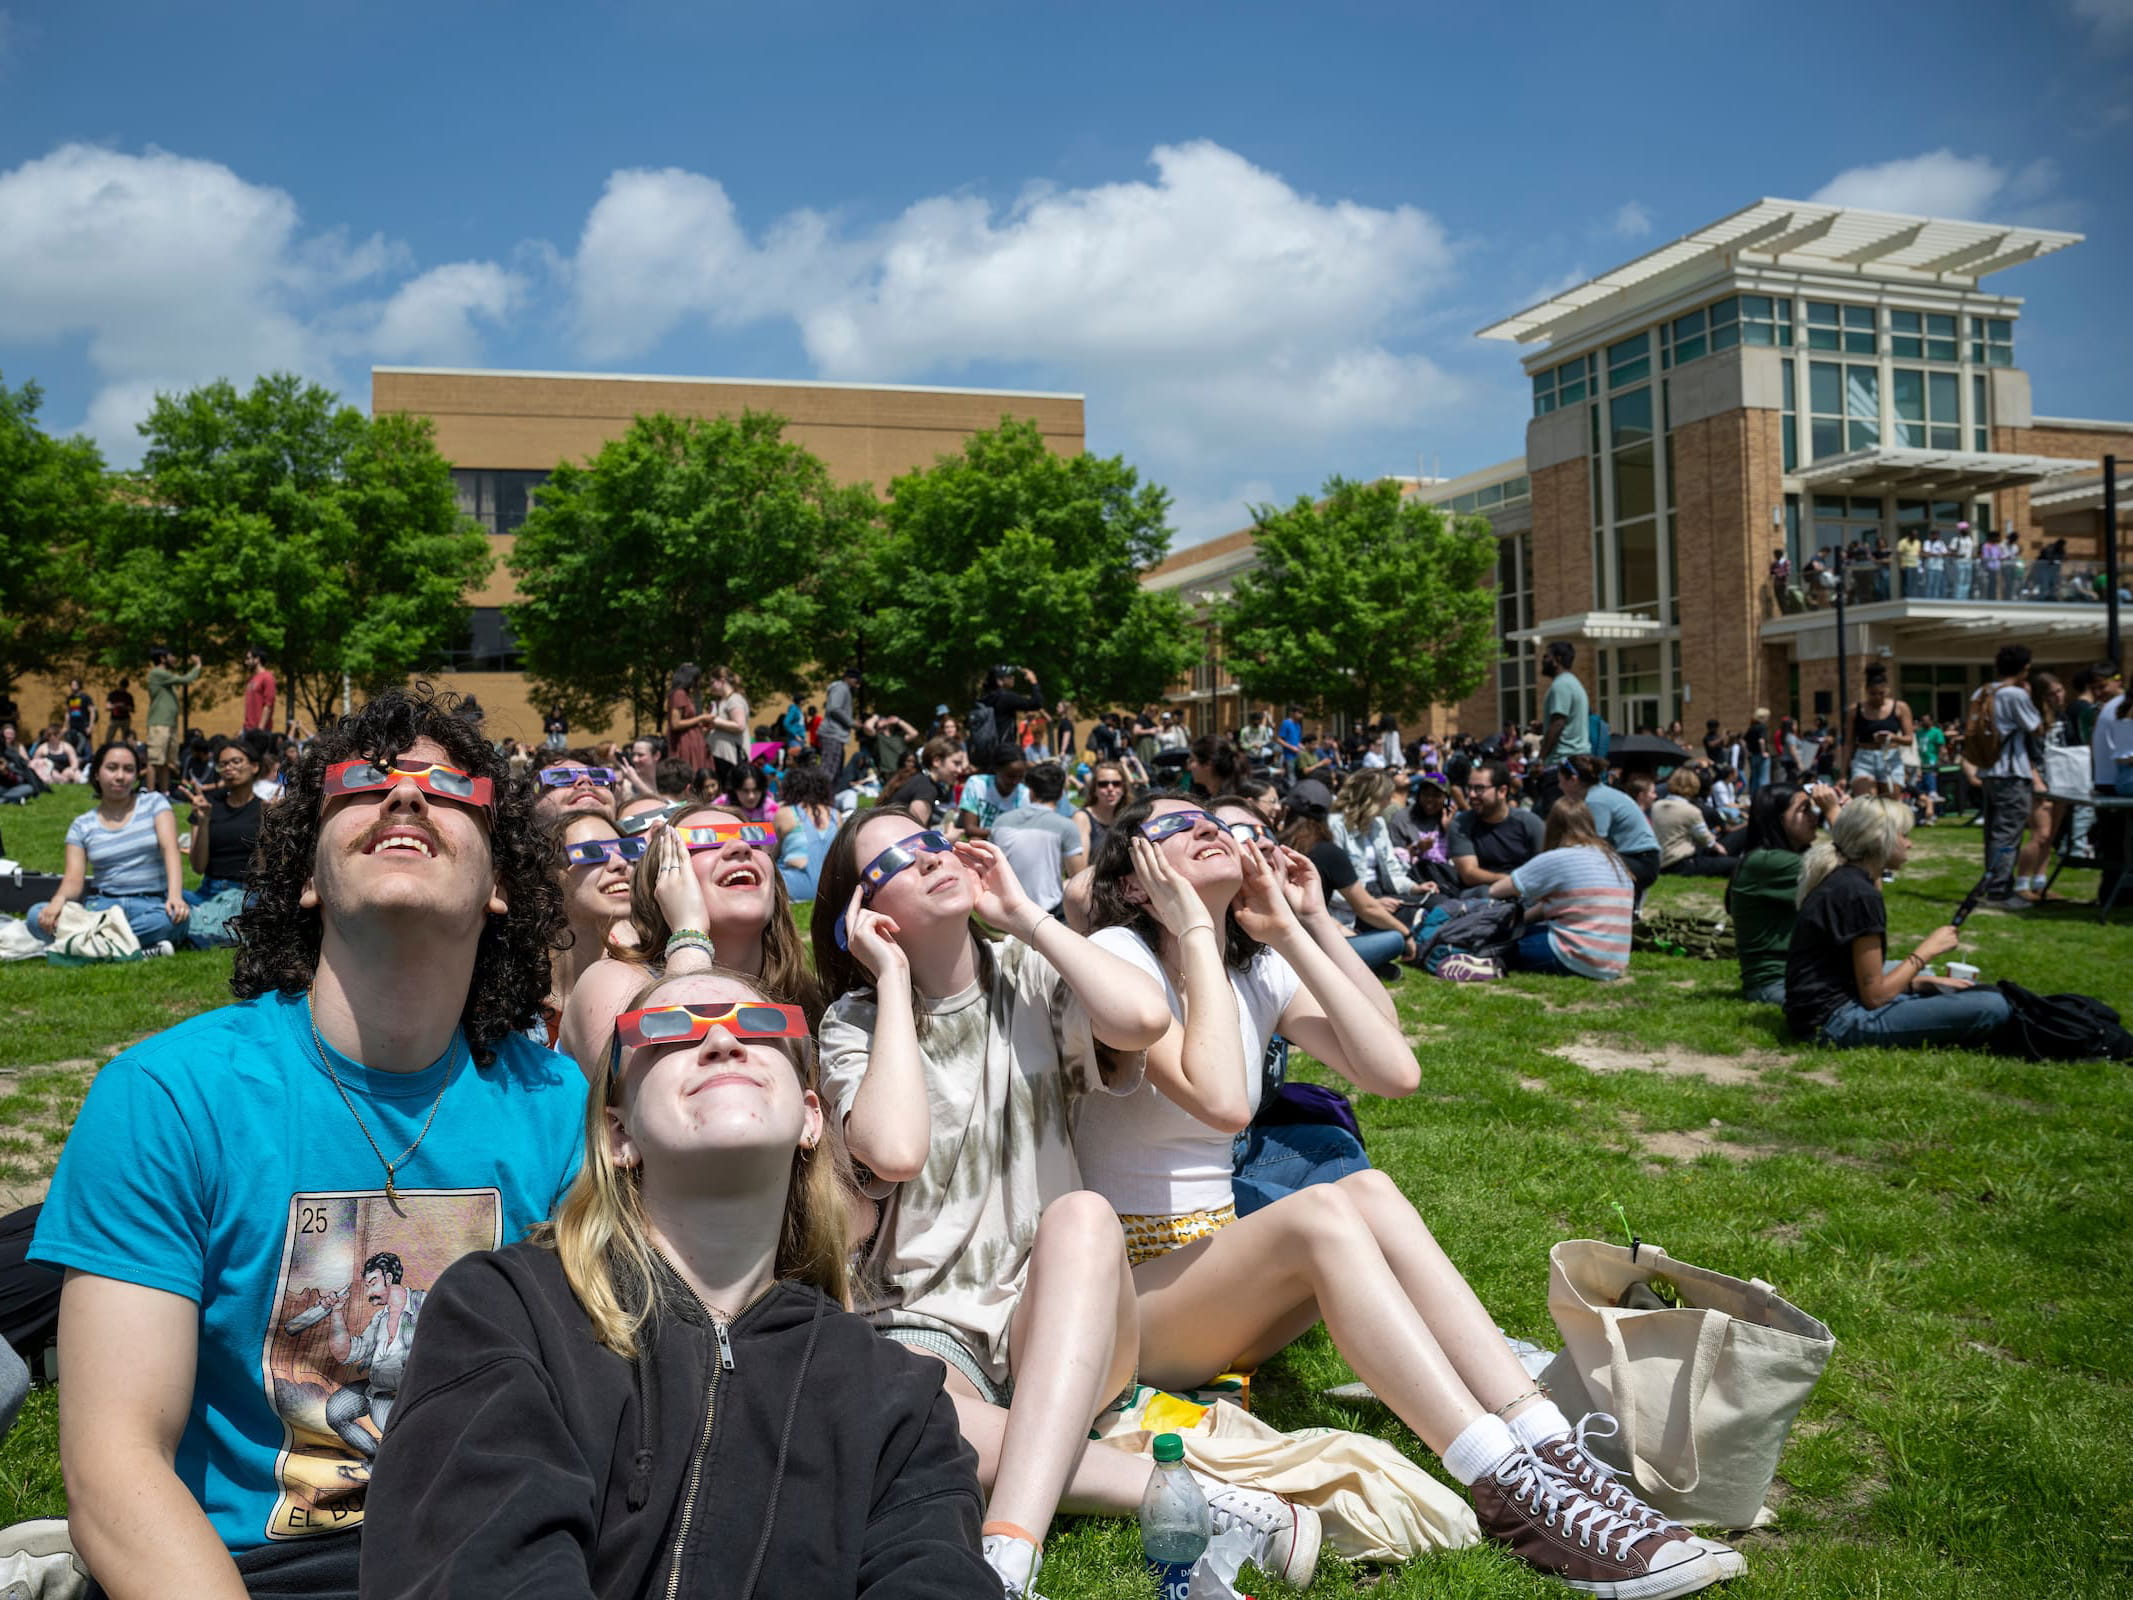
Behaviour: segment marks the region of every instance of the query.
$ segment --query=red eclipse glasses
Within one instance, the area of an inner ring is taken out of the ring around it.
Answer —
[[[712,1026],[723,1025],[738,1038],[805,1038],[810,1032],[800,1007],[761,1001],[740,1002],[659,1005],[622,1013],[617,1019],[610,1071],[619,1070],[623,1050],[647,1046],[668,1046],[698,1042],[707,1036]]]
[[[385,767],[364,758],[331,764],[324,773],[323,794],[325,798],[391,789],[404,779],[411,779],[427,796],[494,812],[493,780],[437,763],[417,768],[395,766]]]

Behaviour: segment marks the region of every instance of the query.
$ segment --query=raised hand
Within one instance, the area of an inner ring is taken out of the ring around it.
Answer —
[[[976,889],[975,911],[982,919],[1025,941],[1043,913],[1031,902],[1002,851],[988,841],[958,841],[953,848],[957,859],[974,874]]]
[[[653,894],[670,931],[686,928],[706,932],[706,906],[703,892],[686,849],[663,818],[648,831],[649,845],[638,867],[640,877],[649,873]]]
[[[1193,927],[1213,927],[1213,917],[1195,889],[1172,869],[1162,852],[1136,831],[1128,840],[1137,878],[1145,893],[1150,912],[1166,931],[1179,940]],[[1246,848],[1242,853],[1248,855],[1255,853]]]
[[[1315,865],[1307,855],[1285,846],[1277,846],[1273,860],[1283,891],[1292,911],[1300,920],[1327,909],[1322,879]]]
[[[1242,851],[1244,869],[1243,886],[1231,909],[1244,933],[1260,942],[1272,945],[1301,927],[1286,886],[1287,868],[1279,873],[1254,850]]]
[[[874,979],[877,990],[886,983],[908,981],[909,961],[896,940],[900,930],[893,919],[865,907],[862,888],[855,887],[843,917],[847,950]]]

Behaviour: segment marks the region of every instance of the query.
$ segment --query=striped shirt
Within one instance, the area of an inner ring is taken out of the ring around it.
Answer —
[[[1607,852],[1594,846],[1573,846],[1543,852],[1510,875],[1525,907],[1527,922],[1546,924],[1552,949],[1564,966],[1585,977],[1603,981],[1625,975],[1630,953],[1634,896],[1632,880]]]

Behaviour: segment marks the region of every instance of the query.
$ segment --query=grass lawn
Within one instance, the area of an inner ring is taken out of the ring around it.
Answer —
[[[1798,1049],[1775,1012],[1736,1000],[1732,966],[1638,954],[1621,985],[1526,977],[1465,987],[1409,975],[1397,998],[1425,1072],[1417,1096],[1360,1105],[1373,1160],[1397,1179],[1509,1332],[1557,1347],[1545,1305],[1547,1248],[1564,1237],[1618,1237],[1617,1202],[1645,1238],[1692,1262],[1771,1283],[1835,1330],[1840,1345],[1782,1460],[1773,1527],[1743,1538],[1749,1572],[1722,1592],[1742,1598],[2105,1596],[2133,1593],[2133,1208],[2122,1162],[2133,1135],[2133,1081],[2123,1066],[2038,1066],[1976,1054]],[[0,1184],[47,1171],[95,1057],[226,994],[227,956],[184,955],[148,965],[61,971],[28,962],[0,971]],[[1966,926],[1962,958],[2041,990],[2081,989],[2123,1006],[2133,995],[2133,924],[2105,929],[2072,904],[2020,916],[1982,911]],[[1280,1426],[1338,1425],[1383,1435],[1424,1461],[1428,1453],[1382,1409],[1329,1402],[1319,1392],[1351,1375],[1318,1333],[1260,1371],[1254,1406]],[[1149,1595],[1129,1523],[1064,1519],[1054,1530],[1043,1586],[1053,1600]],[[1979,870],[1977,829],[1920,830],[1914,863],[1888,892],[1895,951],[1944,919]],[[1545,1597],[1567,1593],[1484,1548],[1420,1560],[1369,1589],[1373,1596]],[[41,1391],[0,1453],[0,1521],[62,1512],[50,1391]],[[62,801],[0,815],[18,858],[56,868]],[[1312,1595],[1349,1595],[1369,1577],[1328,1557]],[[1716,903],[1712,886],[1667,879],[1653,897],[1662,906]],[[2057,888],[2076,897],[2093,894],[2094,874],[2067,873]]]

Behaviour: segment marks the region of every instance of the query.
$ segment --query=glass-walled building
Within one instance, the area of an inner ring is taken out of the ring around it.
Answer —
[[[2070,234],[1767,199],[1481,331],[1528,345],[1532,403],[1525,457],[1473,476],[1522,486],[1524,510],[1497,520],[1503,661],[1495,684],[1459,708],[1464,728],[1532,720],[1532,662],[1549,639],[1570,639],[1597,706],[1620,731],[1710,717],[1740,728],[1758,705],[1812,715],[1821,696],[1835,706],[1833,592],[1842,584],[1854,663],[1872,655],[1902,662],[1906,688],[1935,710],[2011,634],[2031,640],[2041,659],[2079,659],[2101,647],[2100,524],[2047,531],[2029,505],[2032,492],[2095,470],[2106,452],[2133,458],[2133,424],[2037,418],[2015,348],[2022,302],[1987,290],[1987,277],[2080,241]],[[1468,497],[1483,487],[1462,478],[1446,488]]]

